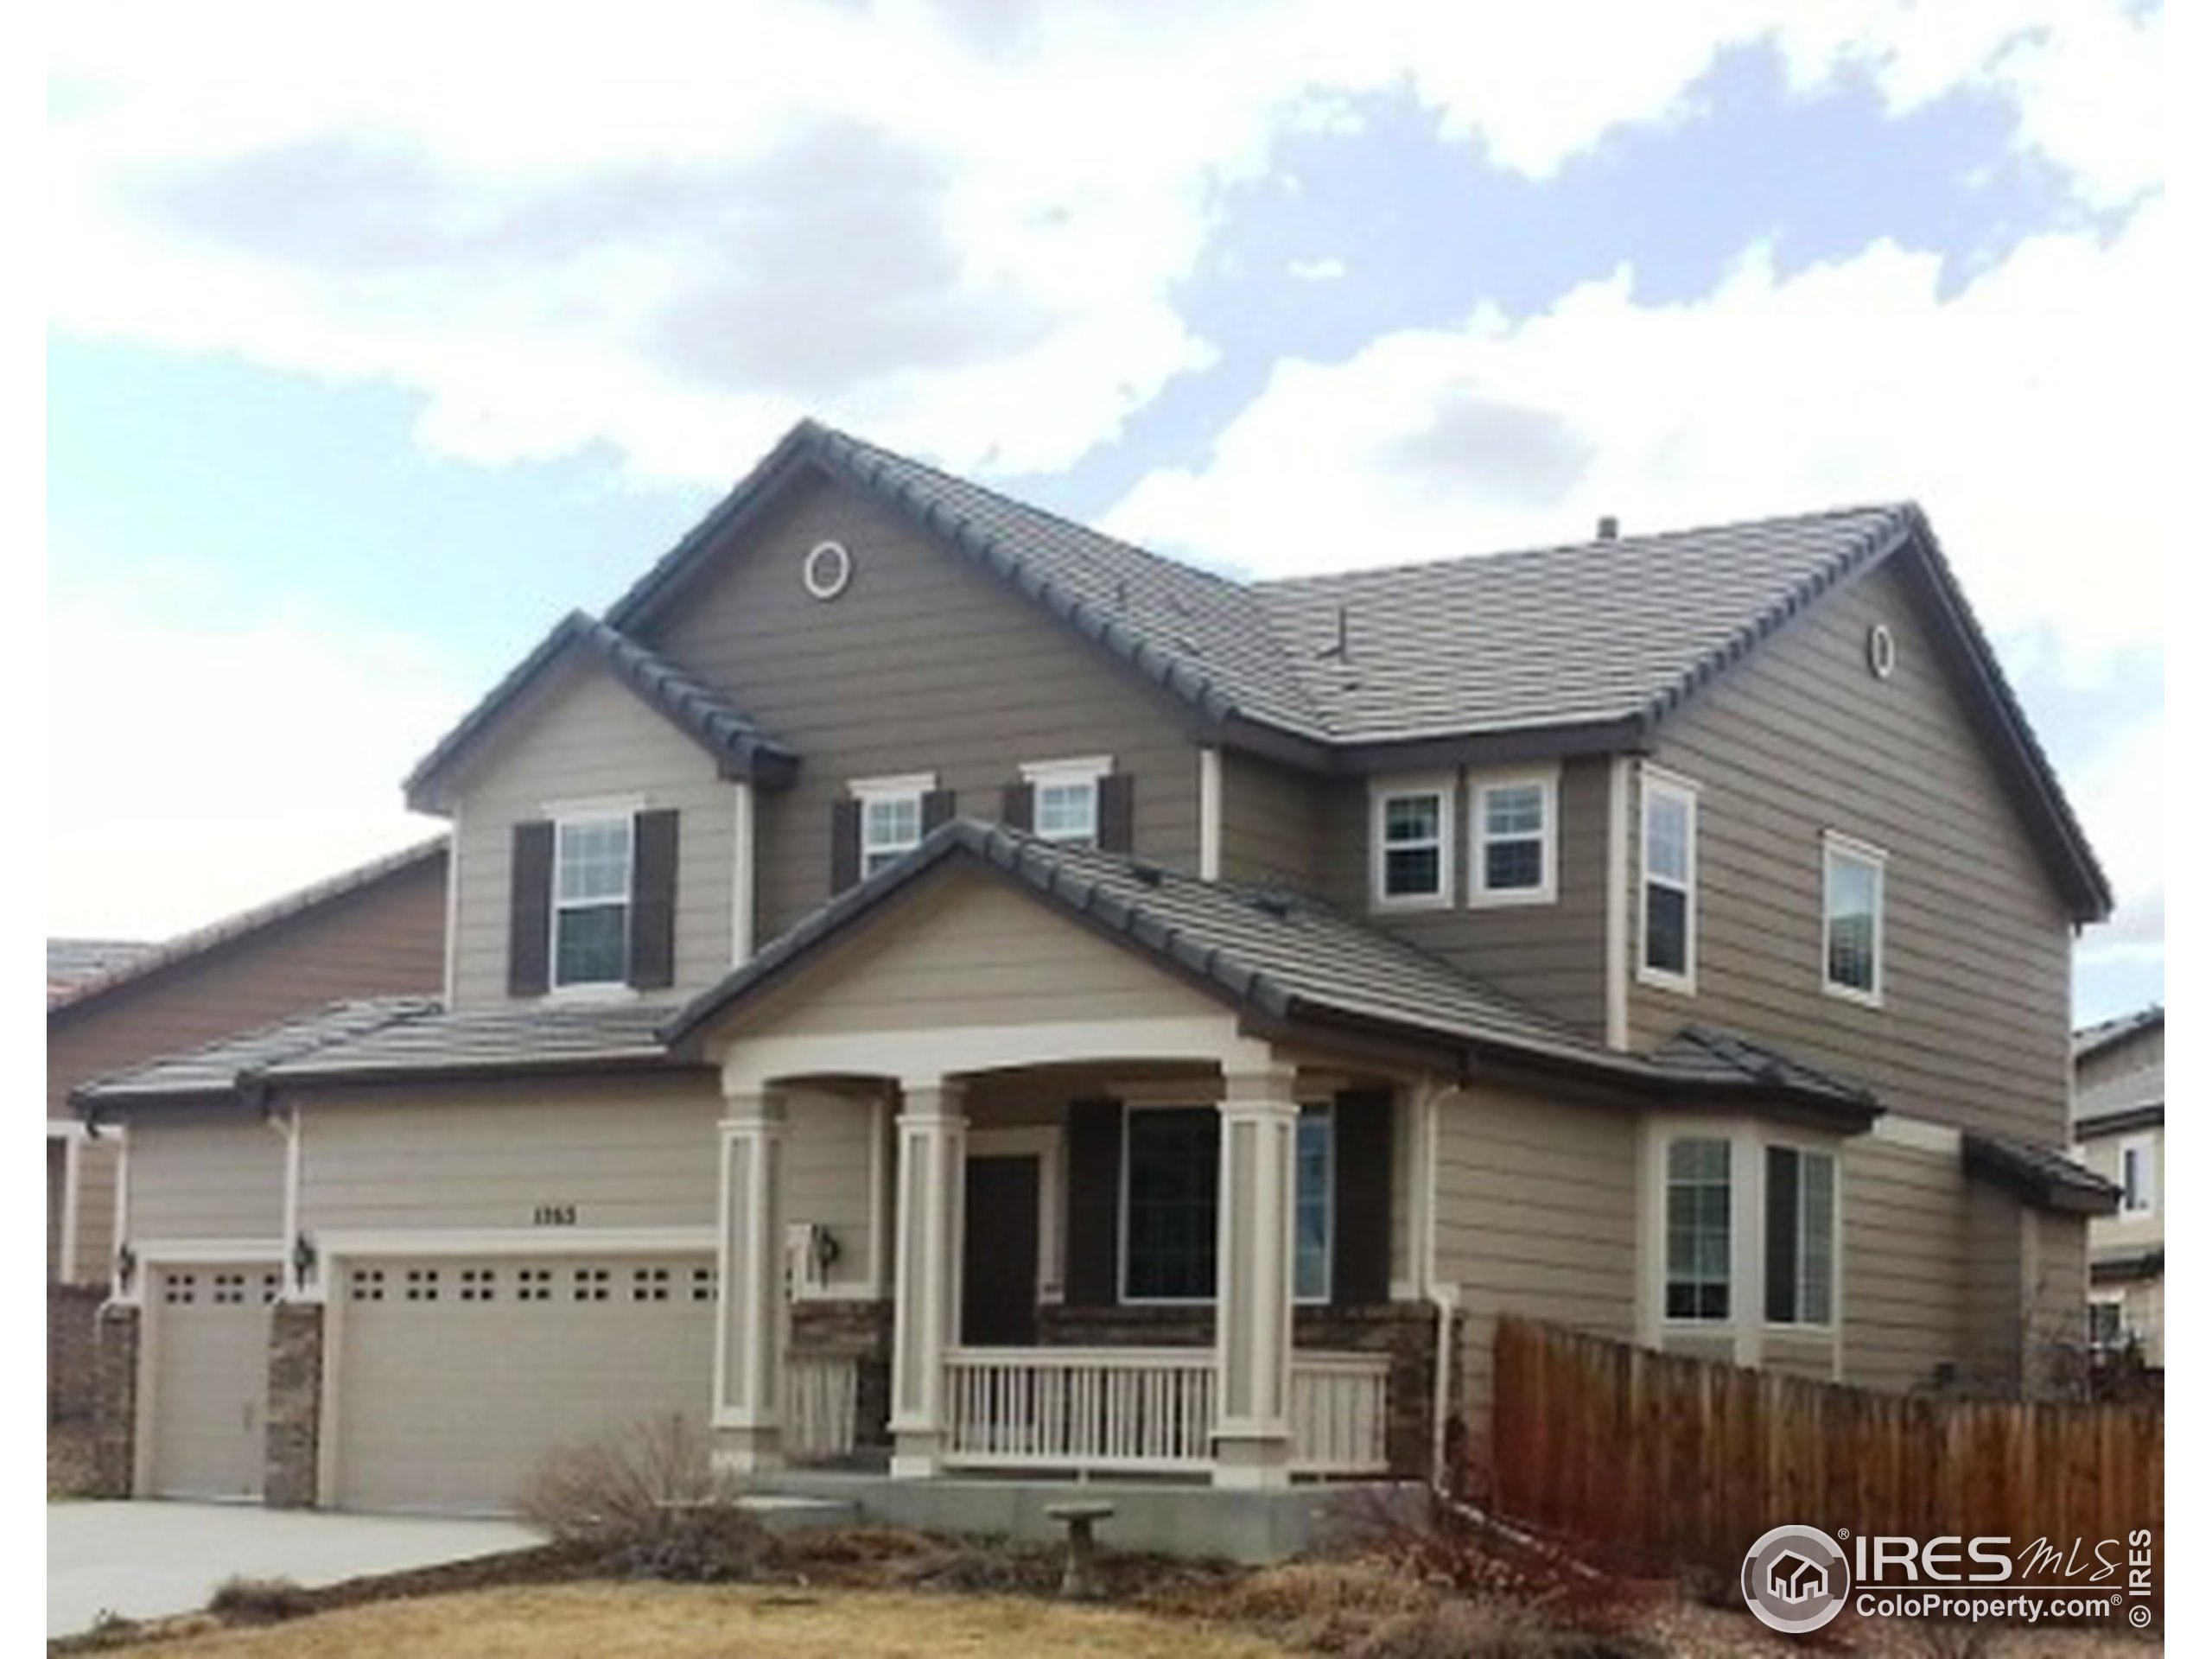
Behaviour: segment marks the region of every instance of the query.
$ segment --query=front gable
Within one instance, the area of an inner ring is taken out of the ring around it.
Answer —
[[[1185,706],[930,531],[851,483],[803,466],[698,556],[679,595],[629,623],[644,642],[728,693],[806,759],[792,786],[760,800],[759,893],[760,938],[782,932],[832,894],[830,815],[855,780],[927,775],[955,814],[995,820],[1025,766],[1075,757],[1106,757],[1133,789],[1135,847],[1167,866],[1195,869],[1198,859],[1198,763]],[[849,558],[849,577],[832,596],[817,597],[805,582],[810,554],[833,543]]]

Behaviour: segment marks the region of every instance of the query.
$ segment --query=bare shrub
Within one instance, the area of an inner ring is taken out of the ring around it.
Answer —
[[[236,1624],[271,1624],[301,1617],[314,1610],[314,1599],[310,1592],[289,1578],[255,1578],[234,1574],[219,1584],[207,1602],[207,1611]]]
[[[1375,1626],[1363,1639],[1345,1650],[1349,1659],[1657,1659],[1660,1650],[1648,1643],[1624,1637],[1563,1630],[1529,1607],[1497,1600],[1474,1601],[1446,1596],[1395,1615]]]
[[[759,1577],[772,1554],[772,1541],[757,1516],[743,1507],[741,1482],[715,1465],[708,1436],[683,1417],[670,1416],[645,1421],[616,1435],[556,1449],[538,1464],[520,1497],[521,1514],[560,1542],[588,1548],[609,1574],[696,1582],[751,1580]]]

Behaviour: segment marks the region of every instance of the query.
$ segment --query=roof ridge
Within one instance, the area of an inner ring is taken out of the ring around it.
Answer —
[[[76,982],[47,1005],[48,1015],[72,1008],[201,953],[366,888],[380,880],[446,850],[451,836],[442,832],[158,943],[132,960]]]

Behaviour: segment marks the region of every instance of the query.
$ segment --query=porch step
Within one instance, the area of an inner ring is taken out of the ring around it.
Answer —
[[[858,1524],[861,1515],[861,1504],[851,1497],[755,1491],[740,1498],[740,1507],[754,1515],[771,1533],[788,1533],[847,1528]]]

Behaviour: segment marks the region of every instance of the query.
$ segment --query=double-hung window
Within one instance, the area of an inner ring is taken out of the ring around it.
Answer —
[[[551,984],[556,988],[621,984],[627,982],[634,842],[634,818],[626,815],[558,819],[555,823]]]
[[[924,798],[935,786],[934,776],[918,775],[912,777],[858,781],[849,786],[859,806],[859,874],[863,878],[873,875],[918,846],[924,834]]]
[[[1217,1109],[1208,1107],[1131,1108],[1124,1116],[1122,1297],[1128,1302],[1209,1301],[1216,1296],[1221,1122]],[[1334,1190],[1336,1170],[1333,1113],[1327,1107],[1308,1107],[1299,1116],[1294,1147],[1294,1289],[1300,1302],[1326,1302],[1332,1292],[1331,1267],[1335,1241]]]
[[[1724,1321],[1730,1318],[1732,1267],[1732,1146],[1726,1138],[1699,1136],[1673,1139],[1667,1146],[1665,1214],[1666,1239],[1665,1314],[1669,1319]]]
[[[1452,787],[1442,782],[1378,789],[1372,796],[1373,892],[1376,904],[1385,906],[1413,906],[1449,904],[1452,892]]]
[[[1556,773],[1475,779],[1471,799],[1471,835],[1469,900],[1477,906],[1548,902],[1556,896]]]
[[[1642,949],[1639,977],[1681,990],[1694,989],[1696,936],[1697,794],[1688,784],[1646,770],[1643,776],[1642,844]]]
[[[1883,907],[1886,856],[1879,849],[1831,834],[1824,841],[1823,983],[1829,993],[1877,1005],[1882,997]]]
[[[1021,768],[1023,781],[1032,791],[1031,830],[1040,839],[1076,846],[1096,848],[1100,844],[1100,810],[1101,780],[1111,769],[1110,759],[1097,759],[1025,764]]]
[[[1827,1326],[1834,1322],[1834,1254],[1836,1224],[1836,1166],[1832,1154],[1770,1144],[1766,1149],[1764,1316],[1769,1323]]]
[[[2120,1182],[2122,1191],[2120,1214],[2132,1217],[2151,1215],[2157,1207],[2154,1144],[2149,1137],[2123,1141],[2120,1153]]]

